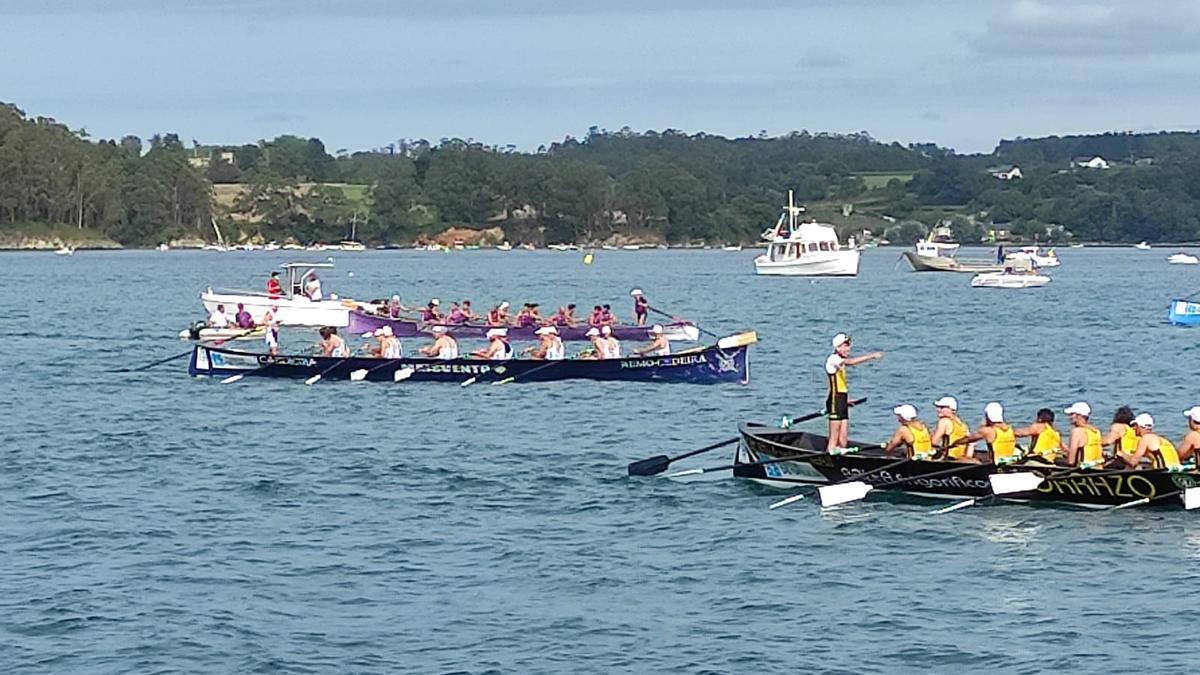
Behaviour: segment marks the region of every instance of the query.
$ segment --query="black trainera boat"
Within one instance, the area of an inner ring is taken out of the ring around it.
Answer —
[[[1200,474],[1195,471],[1173,472],[1163,469],[1115,470],[1082,470],[1036,465],[965,464],[960,462],[915,460],[902,462],[903,457],[885,455],[879,445],[851,442],[850,446],[863,448],[856,452],[832,455],[826,452],[827,437],[802,431],[744,423],[739,426],[740,438],[733,475],[764,484],[782,488],[810,485],[845,484],[860,480],[876,490],[940,499],[983,499],[992,497],[1021,502],[1053,502],[1092,508],[1120,507],[1141,504],[1200,506],[1200,490],[1188,491],[1200,485]],[[794,459],[772,463],[753,463],[785,457]],[[1010,491],[1013,484],[1026,486],[1022,491]],[[1011,486],[994,489],[993,484]]]

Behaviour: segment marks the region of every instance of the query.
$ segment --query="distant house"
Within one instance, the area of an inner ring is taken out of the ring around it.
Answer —
[[[1000,180],[1012,180],[1021,179],[1023,175],[1019,167],[1013,166],[1014,167],[996,169],[991,171],[992,176]]]
[[[1090,158],[1084,157],[1079,157],[1072,160],[1071,165],[1079,168],[1100,169],[1106,169],[1110,168],[1110,164],[1100,156],[1095,156]]]
[[[1137,166],[1148,166],[1153,164],[1154,162],[1153,158],[1142,158],[1135,160],[1134,165]]]
[[[193,156],[188,158],[188,162],[191,166],[202,169],[210,166],[214,160],[233,165],[235,164],[235,156],[234,152],[228,150],[208,149],[207,157],[201,154],[204,149],[198,147],[193,150]]]

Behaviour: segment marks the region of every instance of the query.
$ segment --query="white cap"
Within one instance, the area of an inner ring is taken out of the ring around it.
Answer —
[[[444,333],[448,330],[446,326],[436,325],[431,328],[432,333]]]
[[[643,293],[641,289],[636,288],[632,290],[631,289],[630,294],[632,296],[638,296],[643,295]]]
[[[906,421],[911,421],[917,417],[917,410],[912,404],[901,404],[893,409],[893,413],[897,415],[902,419]]]
[[[382,328],[377,328],[370,334],[373,336],[378,337],[384,335],[384,329]]]
[[[933,405],[939,408],[948,408],[954,411],[958,411],[958,402],[953,396],[945,396],[935,401]]]
[[[389,326],[385,326],[380,329],[383,336],[389,337],[393,337],[393,331],[390,325]]]
[[[1133,424],[1139,427],[1150,429],[1154,427],[1154,419],[1149,413],[1139,413],[1133,421]]]
[[[431,299],[430,304],[434,306],[439,306],[440,304],[440,300],[436,298],[432,298],[434,299]]]
[[[832,345],[834,349],[835,349],[842,345],[842,344],[850,341],[850,336],[844,333],[838,333],[833,337],[832,341]]]
[[[1184,415],[1194,422],[1200,424],[1200,406],[1196,406],[1184,411]]]
[[[601,332],[603,335],[608,336],[612,334],[612,330],[610,326],[606,325],[601,328]]]
[[[540,335],[557,335],[557,329],[553,326],[543,326],[535,331],[535,334]]]
[[[400,300],[400,296],[395,294],[391,297],[392,302],[393,301],[399,302]]]
[[[986,419],[990,422],[996,423],[1004,421],[1004,411],[1002,405],[997,402],[991,402],[986,405],[984,410]]]
[[[586,337],[592,337],[600,335],[600,331],[596,328],[592,326],[585,334]]]
[[[490,339],[494,337],[503,337],[507,336],[507,328],[491,328],[486,333],[486,337]]]
[[[1089,417],[1091,413],[1090,405],[1085,402],[1080,401],[1072,404],[1065,409],[1064,408],[1064,413],[1069,414],[1077,414],[1085,417]]]
[[[653,334],[662,334],[664,329],[662,325],[656,324],[651,327],[650,332]]]
[[[499,309],[506,309],[510,307],[510,304],[506,301],[504,301],[499,304]]]

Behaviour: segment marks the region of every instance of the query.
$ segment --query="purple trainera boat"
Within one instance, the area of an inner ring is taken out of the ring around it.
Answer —
[[[358,310],[350,310],[348,332],[355,334],[368,333],[385,326],[390,326],[397,337],[411,337],[432,335],[431,328],[438,325],[446,326],[456,338],[485,337],[486,331],[493,327],[485,324],[426,323],[413,319],[383,317]],[[696,341],[699,337],[699,329],[694,325],[687,322],[662,324],[668,340],[677,341]],[[651,325],[639,326],[613,326],[613,334],[618,340],[649,341]],[[585,324],[572,327],[556,326],[561,339],[565,341],[587,341],[586,332],[591,327]],[[538,326],[520,328],[509,326],[507,337],[511,340],[537,340],[535,333]]]

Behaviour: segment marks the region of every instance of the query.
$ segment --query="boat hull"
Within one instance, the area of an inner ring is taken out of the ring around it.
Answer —
[[[1193,326],[1200,325],[1200,303],[1182,299],[1176,299],[1171,302],[1168,315],[1168,321],[1173,324]]]
[[[916,272],[931,272],[980,273],[999,272],[1003,270],[1003,265],[980,260],[979,261],[965,260],[941,256],[921,256],[911,251],[906,251],[902,254]]]
[[[413,319],[397,319],[379,316],[358,310],[351,310],[348,319],[348,331],[355,334],[363,334],[387,326],[391,327],[394,335],[401,337],[430,336],[432,327],[439,325],[445,326],[457,338],[483,338],[491,327],[483,324],[453,324],[423,323]],[[664,333],[670,341],[695,341],[699,339],[699,332],[696,326],[689,323],[664,324]],[[613,326],[613,333],[618,340],[649,341],[651,326]],[[590,327],[584,325],[572,327],[557,327],[561,339],[565,341],[582,341],[589,340],[586,334]],[[522,328],[508,327],[508,339],[518,341],[537,340],[536,332],[538,326]]]
[[[773,464],[736,467],[733,472],[735,476],[775,487],[793,487],[797,485],[824,485],[863,477],[862,481],[886,492],[940,499],[964,499],[993,497],[988,476],[997,473],[1033,471],[1045,476],[1047,472],[1061,472],[1062,468],[1037,468],[1018,465],[999,467],[993,464],[968,465],[950,461],[912,461],[896,467],[870,474],[900,460],[898,456],[886,456],[879,450],[841,455],[824,454],[827,438],[817,434],[745,424],[739,426],[741,441],[735,460],[735,465],[806,453],[814,453],[799,459]],[[1165,470],[1138,470],[1121,472],[1078,471],[1049,477],[1035,490],[1008,494],[998,499],[1019,502],[1054,502],[1089,508],[1106,508],[1145,498],[1153,499],[1155,504],[1182,506],[1182,499],[1169,497],[1169,493],[1200,485],[1200,474],[1193,472],[1172,473]],[[850,442],[851,446],[868,447],[864,443]],[[961,468],[950,475],[945,472]]]
[[[227,312],[234,313],[238,304],[242,303],[256,323],[261,323],[268,308],[277,307],[276,319],[280,325],[317,327],[328,326],[341,328],[349,325],[349,312],[354,303],[349,301],[333,300],[311,301],[301,295],[290,299],[283,297],[273,299],[265,295],[203,292],[201,296],[201,301],[206,311],[212,313],[218,305],[224,305]]]
[[[827,253],[809,253],[792,260],[772,261],[765,255],[758,256],[754,261],[756,274],[767,276],[857,276],[860,259],[860,252],[856,250],[841,250]]]
[[[971,281],[971,287],[985,288],[1020,289],[1042,287],[1050,282],[1050,278],[1043,275],[1019,274],[1006,274],[998,271],[997,273],[987,273],[976,275]]]
[[[703,384],[737,383],[746,385],[749,380],[749,346],[724,349],[715,346],[664,357],[639,357],[599,360],[571,359],[560,361],[526,360],[491,361],[463,358],[448,360],[421,358],[384,359],[365,357],[338,358],[302,355],[273,355],[219,348],[199,344],[194,347],[187,371],[194,376],[231,376],[235,375],[305,379],[320,374],[326,380],[351,380],[351,372],[364,371],[366,381],[394,382],[398,371],[409,367],[413,373],[401,381],[424,381],[460,383],[473,376],[484,382],[511,378],[519,382],[544,382],[572,379]]]

